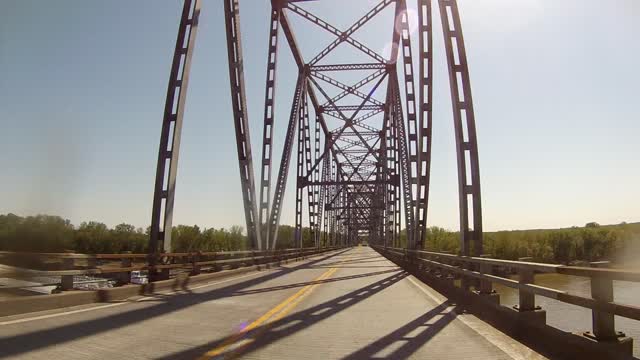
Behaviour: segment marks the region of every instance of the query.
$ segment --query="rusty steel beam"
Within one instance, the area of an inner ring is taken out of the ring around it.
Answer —
[[[295,92],[293,97],[291,109],[285,140],[274,196],[274,200],[270,214],[270,230],[272,233],[270,237],[272,250],[276,248],[278,230],[280,221],[282,204],[284,193],[286,189],[287,177],[294,138],[302,101],[303,91],[306,82],[304,77],[301,73],[298,78]]]
[[[443,30],[448,68],[455,130],[458,171],[461,249],[462,254],[478,256],[483,253],[483,237],[479,163],[476,128],[468,65],[460,17],[456,0],[440,0],[438,1]]]
[[[171,252],[171,233],[175,192],[180,144],[182,125],[192,56],[195,44],[201,5],[199,0],[185,0],[180,21],[173,57],[165,103],[157,162],[152,210],[150,235],[149,240],[149,265],[154,266],[158,260],[158,253],[165,252]],[[149,276],[152,282],[160,277],[153,271]]]
[[[259,208],[257,212],[251,174],[242,177],[246,212],[248,231],[255,230],[256,246],[273,249],[276,244],[292,148],[297,147],[295,236],[296,246],[302,246],[303,210],[306,201],[310,229],[315,246],[350,244],[366,236],[375,244],[399,247],[403,216],[409,242],[401,246],[423,249],[427,232],[432,132],[433,56],[433,30],[431,1],[416,0],[418,12],[418,73],[414,70],[409,18],[406,0],[380,0],[347,29],[341,30],[303,8],[304,1],[271,0],[271,7],[264,116]],[[467,62],[456,0],[438,0],[443,29],[456,132],[462,249],[465,254],[482,254],[482,230],[476,133]],[[277,47],[280,28],[296,64],[298,75],[272,204],[270,197],[274,123]],[[241,172],[250,162],[250,146],[242,81],[240,39],[236,0],[225,0],[226,17],[230,39],[230,73],[240,79],[239,86],[232,81],[232,92],[235,96],[234,108],[238,141]],[[352,36],[390,5],[395,5],[391,42],[391,59],[385,59]],[[289,12],[336,37],[306,62],[289,21]],[[351,63],[319,64],[343,42],[353,47],[365,57]],[[361,71],[364,77],[353,85],[340,79],[345,72]],[[344,123],[332,130],[326,124],[329,116]],[[318,82],[334,86],[331,97]],[[359,97],[360,104],[346,101]],[[379,99],[384,90],[385,102]]]
[[[427,234],[427,217],[429,193],[431,159],[432,121],[433,67],[432,13],[431,0],[418,0],[419,68],[419,75],[418,130],[418,172],[416,214],[416,249],[423,250]]]
[[[361,63],[357,64],[338,64],[316,65],[311,65],[310,68],[311,72],[323,71],[327,72],[332,71],[346,71],[369,70],[383,70],[386,68],[386,64],[376,63]]]
[[[307,114],[306,103],[306,89],[303,85],[302,90],[301,99],[300,101],[302,105],[300,107],[297,116],[298,125],[297,150],[296,182],[295,199],[295,231],[294,235],[295,239],[295,246],[302,248],[303,246],[302,233],[302,225],[303,217],[302,213],[303,201],[303,190],[304,188],[301,183],[303,178],[305,157],[304,150],[305,123],[304,119]]]
[[[261,249],[261,240],[258,225],[258,213],[256,203],[255,185],[247,107],[244,80],[244,69],[241,40],[239,7],[238,0],[225,0],[225,20],[227,40],[228,64],[236,139],[236,143],[240,173],[240,182],[242,190],[246,224],[249,241],[254,249]]]
[[[404,95],[406,111],[407,127],[407,146],[409,165],[408,171],[411,190],[411,205],[413,214],[411,225],[407,221],[408,247],[414,249],[417,242],[416,236],[416,224],[413,219],[417,217],[415,211],[418,200],[417,201],[418,190],[420,187],[419,166],[420,162],[419,155],[418,126],[416,113],[415,78],[413,67],[413,60],[409,24],[409,18],[405,0],[398,0],[397,5],[397,17],[396,22],[399,28],[400,41],[399,45],[402,49],[402,61],[401,65],[404,76]]]
[[[337,28],[316,16],[309,12],[292,3],[288,3],[287,8],[332,34],[338,37],[338,38],[343,37],[345,41],[364,53],[381,63],[387,62],[384,58],[363,44],[349,36],[343,36],[344,32],[337,29]]]
[[[270,249],[271,231],[271,223],[269,220],[269,213],[271,190],[271,174],[273,147],[272,141],[274,129],[275,105],[275,97],[278,39],[281,11],[278,7],[272,6],[269,30],[267,62],[267,67],[263,129],[262,157],[260,182],[259,221],[261,239],[264,244],[258,248]]]

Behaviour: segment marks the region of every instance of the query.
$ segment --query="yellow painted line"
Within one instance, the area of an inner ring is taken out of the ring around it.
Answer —
[[[94,306],[86,308],[55,313],[44,315],[27,317],[8,321],[0,321],[0,326],[10,325],[33,321],[47,319],[92,311],[129,304],[137,302],[143,302],[149,300],[153,300],[155,296],[148,296],[139,299],[131,300],[125,299],[119,302],[103,305]],[[227,279],[215,282],[207,283],[198,286],[190,287],[189,290],[194,290],[212,286],[240,279],[253,276],[262,275],[273,270],[271,269],[266,270],[244,275],[232,277]],[[163,295],[170,295],[179,293],[180,291],[159,292],[156,294]]]
[[[271,325],[281,319],[285,316],[292,310],[306,297],[312,292],[315,287],[321,285],[321,283],[315,283],[304,293],[293,301],[284,309],[279,313],[268,323],[257,331],[252,339],[243,339],[234,345],[236,345],[233,350],[233,354],[230,354],[229,359],[235,358],[234,354],[241,354],[243,350],[253,342],[255,338],[259,337],[261,335],[269,329]],[[325,279],[329,277],[339,269],[333,268],[329,270],[333,270]]]
[[[199,357],[198,360],[210,359],[225,353],[232,353],[230,352],[238,353],[253,342],[255,337],[259,336],[267,330],[269,325],[279,320],[285,316],[292,310],[307,296],[318,286],[323,283],[321,281],[330,277],[339,269],[337,268],[331,268],[296,293],[277,305],[259,318],[237,333],[227,338],[222,344]],[[246,339],[244,337],[247,333],[263,324],[265,325],[257,331],[254,338]],[[353,258],[357,254],[353,254],[347,258],[337,263],[345,262]],[[229,354],[232,358],[234,354]]]
[[[337,268],[331,268],[317,278],[312,281],[312,284],[307,285],[291,296],[271,309],[256,320],[234,335],[230,337],[219,346],[207,352],[198,358],[200,360],[209,359],[225,352],[231,346],[241,341],[244,336],[250,331],[258,327],[273,317],[272,322],[281,318],[295,307],[302,299],[304,297],[320,284],[318,282],[327,278],[337,271]],[[251,341],[244,343],[241,344],[246,347]]]
[[[278,314],[274,321],[276,321],[280,319],[286,315],[293,309],[307,296],[311,293],[314,288],[322,284],[320,283],[316,283],[311,286],[307,292],[303,294],[292,302],[288,307]],[[325,279],[330,277],[339,269],[337,268],[332,268],[329,273],[325,278]]]

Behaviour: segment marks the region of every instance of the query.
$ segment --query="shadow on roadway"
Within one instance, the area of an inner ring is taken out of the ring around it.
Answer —
[[[246,345],[238,347],[223,355],[224,358],[234,358],[257,350],[307,328],[340,312],[378,293],[405,278],[409,274],[398,268],[395,274],[328,301],[258,327],[244,334],[241,338]],[[238,334],[233,334],[209,343],[180,352],[157,358],[166,360],[173,359],[179,359],[196,358],[213,349],[232,344],[238,339]]]
[[[264,288],[240,291],[234,293],[228,296],[239,296],[260,293],[275,291],[293,288],[302,287],[309,285],[321,284],[367,277],[379,275],[387,273],[396,272],[401,270],[395,265],[394,269],[389,270],[366,273],[362,274],[339,277],[331,278],[320,280],[291,284]]]
[[[445,302],[436,307],[419,317],[370,344],[358,350],[343,358],[345,360],[351,360],[370,359],[375,357],[377,359],[403,359],[408,358],[456,318],[456,307],[446,312],[444,310],[456,304]],[[410,336],[410,334],[420,328],[425,328],[414,336]],[[439,315],[442,317],[429,325],[430,320]],[[394,350],[386,354],[380,355],[388,348],[395,348]],[[401,347],[392,346],[397,343],[401,343]]]
[[[0,341],[0,358],[5,358],[50,346],[60,345],[66,342],[97,334],[161,316],[209,301],[229,296],[242,290],[291,273],[300,270],[310,268],[314,265],[326,260],[340,256],[352,249],[346,249],[335,253],[294,266],[286,268],[282,267],[275,271],[271,271],[261,276],[257,276],[250,279],[201,293],[193,294],[177,294],[169,296],[158,294],[151,295],[160,301],[156,304],[103,317],[36,331],[24,334],[4,337]]]

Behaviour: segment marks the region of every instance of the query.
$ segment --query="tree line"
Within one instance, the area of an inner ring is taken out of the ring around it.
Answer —
[[[615,260],[614,256],[633,246],[640,247],[640,223],[636,223],[601,226],[593,222],[584,226],[561,229],[484,232],[484,253],[497,258],[516,260],[523,257],[531,257],[537,262],[567,263],[581,261]],[[84,222],[76,227],[68,220],[58,216],[44,215],[22,217],[14,214],[0,215],[0,251],[43,252],[61,252],[69,250],[80,253],[118,253],[129,251],[136,253],[147,253],[149,229],[136,228],[132,225],[123,223],[110,228],[103,223],[94,221]],[[172,228],[172,252],[208,251],[224,251],[247,250],[251,247],[241,225],[228,228],[201,228],[196,225],[177,225]],[[427,250],[460,253],[460,233],[435,226],[428,229],[425,244]],[[280,224],[277,248],[296,248],[294,237],[295,227]],[[310,228],[304,228],[302,236],[304,247],[313,246]],[[406,237],[404,230],[400,238]]]
[[[124,223],[110,228],[103,223],[95,221],[83,222],[76,227],[68,220],[58,216],[40,215],[22,217],[11,213],[6,215],[0,215],[0,251],[35,252],[56,252],[73,251],[79,253],[121,253],[127,251],[135,253],[147,253],[150,228],[145,229]],[[227,251],[246,250],[250,248],[247,237],[243,232],[243,227],[235,225],[227,229],[221,228],[201,228],[196,225],[177,225],[172,228],[172,252],[209,251]],[[294,247],[294,226],[280,225],[277,249]],[[313,246],[310,229],[303,228],[303,246]]]
[[[624,254],[626,249],[637,248],[640,243],[640,223],[623,223],[616,225],[607,225],[601,226],[595,222],[591,222],[582,227],[576,227],[557,229],[523,230],[488,232],[484,232],[484,253],[497,258],[515,260],[525,257],[531,257],[537,262],[560,263],[585,262],[607,260],[616,261]],[[460,249],[460,239],[459,232],[454,232],[438,227],[430,227],[428,231],[425,248],[432,251],[442,251],[458,253]]]

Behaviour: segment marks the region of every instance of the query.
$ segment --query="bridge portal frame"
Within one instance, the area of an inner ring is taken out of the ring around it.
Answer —
[[[262,148],[258,199],[256,195],[244,80],[239,0],[224,0],[230,86],[247,233],[253,249],[276,249],[283,200],[292,150],[297,140],[296,213],[295,242],[302,247],[303,190],[306,186],[310,237],[315,247],[356,241],[361,234],[367,234],[369,242],[423,250],[426,236],[431,157],[433,78],[433,18],[431,0],[417,0],[418,38],[418,77],[415,76],[407,0],[382,0],[344,32],[298,5],[301,0],[271,0],[264,104]],[[465,255],[482,255],[482,218],[477,140],[468,66],[457,0],[437,0],[444,37],[454,121],[457,154],[461,253]],[[152,262],[171,249],[171,225],[180,139],[190,64],[200,11],[200,0],[185,0],[176,45],[165,106],[156,177],[149,251]],[[298,79],[292,102],[283,151],[272,200],[272,163],[276,100],[277,62],[282,33],[297,66]],[[351,36],[391,4],[395,4],[391,57],[387,60]],[[295,14],[337,38],[306,63],[289,20],[289,14]],[[368,57],[362,62],[334,64],[319,64],[341,43],[349,44]],[[332,77],[329,72],[373,71],[351,87]],[[345,121],[338,129],[328,129],[326,116]],[[382,127],[371,126],[365,122],[379,114],[383,115]],[[333,86],[343,91],[338,96],[330,97],[322,86]],[[348,95],[360,98],[361,102],[355,105],[340,103]],[[382,92],[386,80],[386,97],[384,103],[372,96]],[[373,83],[373,88],[367,95],[358,89]],[[406,241],[402,235],[401,217],[406,223]]]

